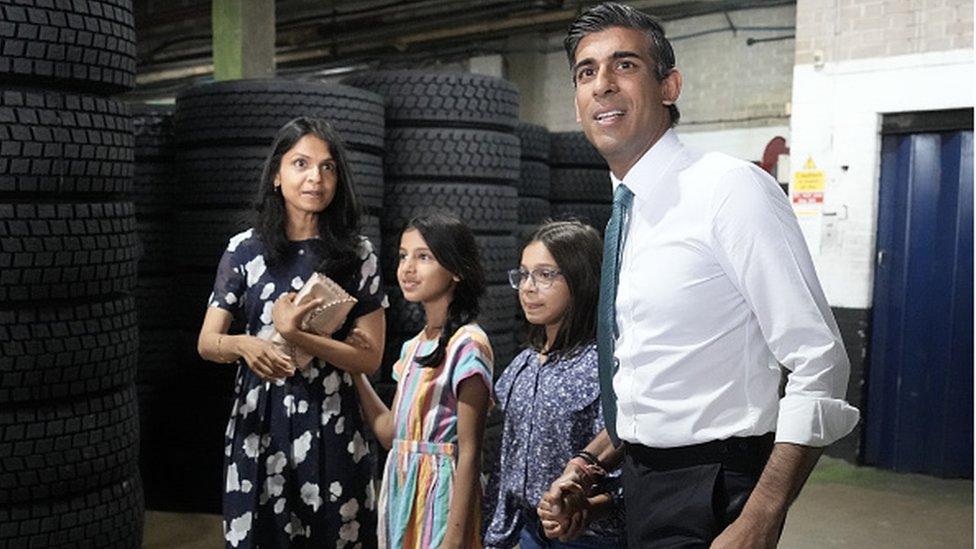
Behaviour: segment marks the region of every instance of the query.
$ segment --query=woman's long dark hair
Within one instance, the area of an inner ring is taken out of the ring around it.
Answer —
[[[529,324],[528,343],[537,351],[545,350],[550,358],[573,358],[596,339],[596,314],[598,307],[600,277],[603,252],[601,238],[595,228],[577,221],[549,221],[536,230],[526,243],[523,249],[534,242],[541,242],[553,257],[569,288],[571,299],[551,348],[545,349],[547,340],[545,326]]]
[[[357,251],[360,245],[359,232],[361,210],[360,201],[353,185],[344,143],[328,122],[318,118],[300,117],[288,122],[279,130],[263,167],[256,200],[254,225],[266,249],[266,261],[270,270],[281,265],[288,253],[287,218],[283,194],[275,189],[274,182],[280,169],[282,158],[301,139],[307,135],[313,135],[323,140],[328,147],[336,166],[337,186],[333,199],[323,212],[318,215],[319,239],[311,244],[323,260],[317,269],[345,287],[352,283],[357,264]]]
[[[413,229],[418,231],[426,243],[428,248],[443,268],[461,280],[456,284],[437,346],[430,354],[417,359],[418,364],[425,367],[436,367],[445,359],[448,342],[455,332],[462,326],[475,320],[480,312],[479,300],[485,293],[485,277],[478,247],[473,234],[467,226],[453,215],[440,212],[413,217],[407,224],[403,232]]]

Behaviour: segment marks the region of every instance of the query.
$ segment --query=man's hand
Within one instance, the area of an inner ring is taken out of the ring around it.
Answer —
[[[759,479],[739,517],[731,524],[713,541],[712,548],[750,548],[764,549],[776,547],[789,505],[794,501],[824,449],[789,443],[776,443]]]
[[[585,529],[588,523],[588,501],[586,495],[592,486],[584,486],[583,477],[575,466],[570,462],[562,475],[554,481],[539,503],[537,511],[546,536],[551,539],[558,539],[564,542],[569,541],[580,535]]]

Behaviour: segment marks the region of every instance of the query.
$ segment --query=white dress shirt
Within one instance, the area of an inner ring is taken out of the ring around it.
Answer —
[[[612,381],[618,402],[617,433],[622,440],[660,448],[682,446],[732,437],[760,435],[776,430],[776,441],[824,447],[852,431],[860,412],[844,401],[850,366],[835,321],[818,280],[808,250],[788,200],[776,182],[756,166],[720,153],[703,153],[683,146],[671,129],[656,143],[620,181],[611,174],[613,186],[625,184],[635,195],[625,231],[615,309],[619,331],[614,354],[620,365]],[[779,399],[780,363],[790,371],[784,398]]]

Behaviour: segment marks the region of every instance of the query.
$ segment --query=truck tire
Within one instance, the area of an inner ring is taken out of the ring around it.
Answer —
[[[467,73],[428,73],[417,71],[379,71],[352,76],[344,80],[346,84],[375,92],[385,97],[387,120],[391,126],[423,127],[427,126],[496,129],[502,131],[510,131],[516,126],[519,106],[518,89],[510,82],[496,77]]]

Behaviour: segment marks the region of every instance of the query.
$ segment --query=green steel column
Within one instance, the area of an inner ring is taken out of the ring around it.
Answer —
[[[272,78],[275,74],[275,17],[273,0],[213,0],[212,8],[214,79],[218,81],[251,78]]]

